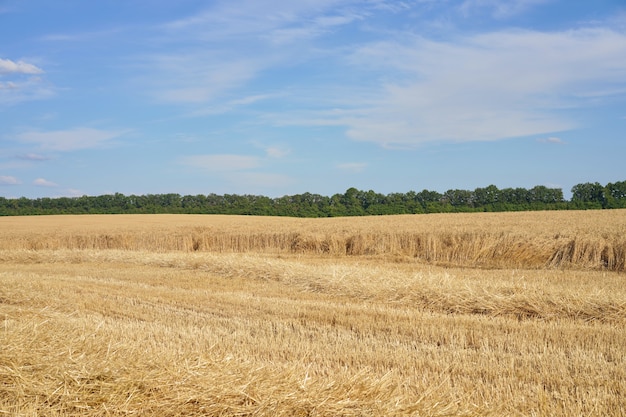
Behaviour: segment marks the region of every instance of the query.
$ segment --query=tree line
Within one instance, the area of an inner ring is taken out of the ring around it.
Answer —
[[[212,194],[204,195],[155,194],[127,196],[119,193],[96,196],[45,198],[0,198],[0,215],[93,214],[130,214],[153,213],[263,215],[271,216],[322,217],[461,212],[596,209],[626,208],[626,181],[602,185],[596,182],[578,184],[573,187],[571,201],[564,200],[562,189],[537,186],[530,189],[520,188],[509,188],[499,189],[494,185],[472,190],[451,189],[443,193],[428,191],[384,194],[350,188],[344,193],[330,196],[308,193],[273,198],[257,195]]]

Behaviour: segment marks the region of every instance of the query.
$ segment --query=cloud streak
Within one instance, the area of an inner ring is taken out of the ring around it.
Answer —
[[[21,180],[20,182],[16,177],[10,176],[0,176],[0,185],[17,185],[21,184]]]
[[[211,104],[217,100],[230,100],[229,93],[235,93],[271,70],[300,64],[325,51],[316,47],[314,41],[341,28],[363,19],[375,6],[352,0],[329,0],[286,2],[272,0],[260,1],[244,0],[236,4],[220,0],[199,13],[169,22],[160,28],[162,42],[174,44],[185,43],[185,51],[169,54],[157,54],[141,57],[154,95],[162,102],[178,104]],[[200,110],[194,114],[201,116],[231,109],[221,105]],[[354,5],[367,8],[356,13]],[[275,89],[269,94],[276,95]]]
[[[42,69],[33,64],[20,60],[16,61],[0,58],[0,78],[5,77],[11,78],[5,82],[0,79],[0,105],[14,105],[21,102],[46,98],[54,95],[54,89],[43,80],[40,75],[44,73]]]
[[[16,62],[8,59],[4,59],[0,58],[0,75],[7,74],[40,74],[44,71],[38,67],[34,65],[20,60]]]
[[[257,172],[237,172],[231,173],[225,179],[236,186],[248,188],[251,187],[258,189],[269,189],[285,187],[294,183],[294,180],[289,176],[281,174]]]
[[[261,64],[255,60],[229,57],[218,51],[211,53],[204,52],[200,53],[193,53],[182,55],[162,55],[147,58],[149,65],[157,71],[151,74],[159,83],[158,90],[153,94],[162,102],[185,104],[185,103],[198,104],[209,103],[222,96],[225,92],[240,86],[251,80],[261,68]]]
[[[18,159],[30,161],[45,161],[51,159],[51,158],[44,155],[42,155],[34,153],[27,153],[25,154],[21,154],[16,156]]]
[[[549,2],[551,0],[510,0],[506,1],[498,0],[466,0],[459,6],[459,10],[464,16],[468,17],[482,10],[489,10],[494,18],[499,19],[505,19],[520,14],[533,7]]]
[[[383,42],[364,46],[350,58],[353,64],[376,71],[398,71],[403,82],[381,82],[378,98],[369,105],[327,120],[329,125],[345,124],[349,138],[357,140],[374,142],[387,146],[412,146],[435,141],[487,141],[568,130],[577,127],[577,122],[561,115],[559,111],[567,108],[588,106],[593,104],[587,96],[593,93],[594,100],[623,93],[626,82],[626,38],[624,34],[606,29],[583,29],[564,32],[547,33],[528,31],[508,31],[488,33],[448,42],[438,42],[418,37],[407,43]]]
[[[563,145],[567,143],[560,138],[556,137],[549,137],[547,138],[541,138],[537,140],[538,142],[543,143],[552,144]]]
[[[261,164],[260,158],[254,156],[227,154],[210,154],[206,155],[199,155],[187,156],[179,158],[179,162],[184,165],[212,172],[225,172],[249,170],[259,167]]]
[[[35,131],[24,132],[15,136],[16,140],[21,143],[30,145],[34,145],[43,150],[52,151],[69,152],[87,149],[100,148],[111,142],[111,140],[120,136],[126,132],[122,131],[113,131],[101,130],[90,128],[75,128],[73,129],[43,132]]]
[[[158,94],[163,101],[181,104],[210,104],[189,114],[197,118],[232,111],[236,106],[211,103],[232,94],[245,85],[258,82],[261,73],[298,61],[299,50],[281,46],[292,43],[310,46],[310,55],[303,59],[302,66],[316,54],[332,55],[345,72],[337,78],[309,89],[299,80],[282,99],[299,103],[280,113],[265,112],[260,118],[275,125],[343,126],[347,137],[353,140],[371,142],[390,148],[407,148],[433,142],[489,141],[566,131],[579,127],[579,121],[564,114],[563,110],[592,106],[609,97],[622,96],[626,90],[626,35],[617,29],[586,27],[564,31],[501,30],[435,40],[406,31],[386,36],[387,40],[355,45],[341,43],[324,48],[301,42],[323,37],[325,33],[370,18],[376,9],[394,13],[386,2],[372,2],[354,12],[350,7],[354,2],[328,1],[284,5],[277,2],[244,2],[236,6],[222,1],[200,14],[168,23],[165,29],[184,39],[207,39],[203,52],[162,56],[155,60],[161,79],[176,80],[162,85]],[[522,13],[548,0],[516,0],[504,3],[493,0],[466,0],[455,11],[469,14],[488,11],[496,18],[508,18]],[[230,55],[216,40],[237,45],[245,39],[244,59]],[[261,88],[259,98],[269,96]]]
[[[58,184],[55,183],[51,181],[47,180],[43,178],[38,178],[33,181],[33,185],[41,187],[58,187]]]
[[[350,163],[342,163],[337,165],[337,166],[340,170],[345,171],[351,173],[359,173],[364,171],[368,164],[364,163],[348,162]]]

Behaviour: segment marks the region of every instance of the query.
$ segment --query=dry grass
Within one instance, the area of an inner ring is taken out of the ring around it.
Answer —
[[[566,263],[548,257],[548,269],[536,263],[512,267],[505,261],[490,262],[483,241],[482,258],[458,255],[463,236],[501,236],[494,248],[523,237],[531,250],[545,241],[577,242],[567,255],[579,259],[577,245],[620,240],[625,211],[606,216],[606,212],[562,213],[535,214],[476,216],[473,225],[471,216],[402,216],[383,218],[322,221],[205,216],[98,216],[0,219],[0,416],[124,416],[128,415],[191,416],[380,416],[507,415],[626,416],[626,288],[623,275],[593,263]],[[450,239],[450,257],[425,262],[426,257],[388,250],[401,235]],[[338,242],[361,239],[362,250],[319,253],[305,244],[293,247],[270,240],[296,234],[304,243],[319,237]],[[191,248],[180,244],[194,237],[229,236],[239,245]],[[480,263],[501,269],[479,269]],[[367,242],[380,247],[368,250]]]

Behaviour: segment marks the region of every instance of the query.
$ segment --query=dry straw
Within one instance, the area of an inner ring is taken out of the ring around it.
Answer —
[[[283,416],[560,415],[619,415],[626,405],[623,394],[626,387],[626,293],[620,275],[606,272],[541,270],[486,270],[427,267],[351,257],[280,257],[264,254],[161,253],[130,251],[59,250],[55,251],[2,251],[0,283],[0,410],[7,415],[107,416],[141,415],[176,416]]]
[[[221,216],[72,216],[0,218],[0,416],[479,416],[626,415],[626,288],[623,283],[626,211],[401,216],[340,219],[292,219]]]
[[[624,271],[626,267],[626,210],[603,211],[506,213],[485,213],[328,219],[304,219],[227,216],[169,215],[123,216],[61,216],[0,219],[0,249],[56,250],[65,249],[165,251],[236,253],[252,252],[339,256],[373,256],[470,267],[499,268],[523,267],[527,268],[562,267]]]

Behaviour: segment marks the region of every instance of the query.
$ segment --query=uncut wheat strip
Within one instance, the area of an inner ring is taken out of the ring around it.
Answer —
[[[552,266],[559,267],[565,265],[600,268],[617,271],[624,271],[626,263],[626,241],[621,234],[620,236],[597,238],[585,238],[575,237],[570,239],[565,243],[558,247],[549,260],[548,264]]]
[[[441,230],[443,224],[453,230],[472,232],[489,230],[504,231],[508,233],[525,233],[535,230],[545,232],[546,236],[582,234],[594,235],[608,233],[623,234],[626,230],[626,210],[607,210],[601,211],[533,212],[501,213],[459,213],[449,214],[381,216],[353,218],[303,219],[245,216],[177,215],[103,215],[10,217],[0,218],[0,237],[30,233],[34,231],[43,234],[74,233],[88,231],[104,233],[114,230],[125,230],[133,233],[157,230],[170,232],[186,228],[209,229],[216,232],[231,231],[238,233],[246,233],[271,229],[309,232],[316,230],[325,233],[386,232],[390,230],[400,230],[420,233]]]
[[[558,239],[551,237],[549,218],[559,219],[558,224],[566,226],[571,213],[561,213],[556,217],[551,213],[525,214],[518,216],[503,214],[484,216],[393,216],[383,219],[310,219],[296,222],[289,219],[194,216],[106,216],[66,218],[52,216],[50,222],[44,222],[40,219],[30,219],[38,228],[29,229],[26,222],[11,233],[0,234],[0,241],[14,248],[20,247],[37,250],[62,249],[117,249],[162,251],[173,250],[192,251],[199,250],[236,251],[294,251],[300,253],[331,253],[337,255],[344,250],[354,255],[394,254],[406,246],[406,239],[399,235],[411,233],[417,241],[423,235],[426,246],[412,253],[426,260],[453,263],[461,262],[476,266],[520,266],[520,261],[527,265],[541,266],[537,259],[552,259],[552,266],[623,269],[624,262],[624,242],[615,242],[613,251],[605,253],[596,240],[600,235],[609,243],[623,235],[623,210],[611,214],[612,228],[607,230],[593,220],[575,223],[576,227],[558,229]],[[580,241],[573,252],[559,255],[564,249],[559,245],[567,235]],[[524,227],[515,226],[515,220],[527,221],[533,219]],[[606,214],[591,213],[594,218],[605,219]],[[207,243],[206,235],[220,242]],[[515,237],[504,239],[497,244],[498,236]],[[144,224],[134,219],[153,219]],[[534,244],[539,241],[544,242],[542,248]],[[266,233],[269,224],[274,232]],[[443,223],[432,222],[436,218]],[[200,224],[212,224],[206,228]],[[199,225],[190,226],[191,221]],[[86,222],[81,230],[80,223]]]

